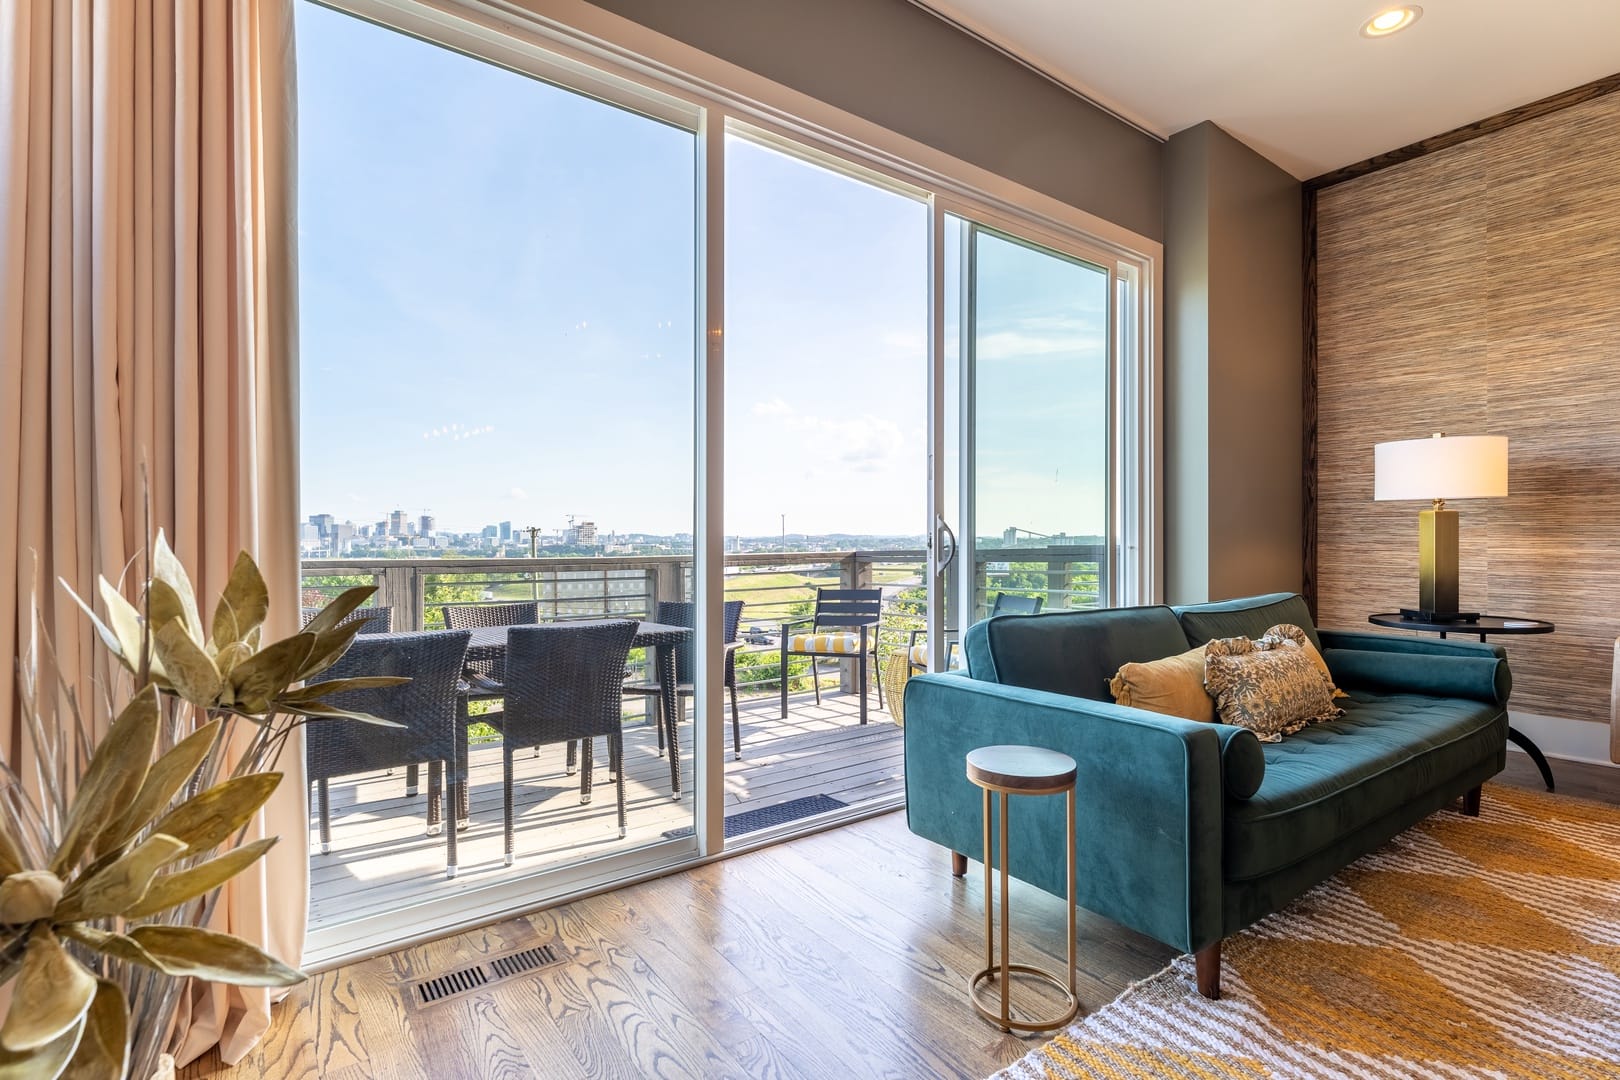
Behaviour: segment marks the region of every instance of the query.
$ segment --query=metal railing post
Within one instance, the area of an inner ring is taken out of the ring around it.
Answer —
[[[1047,608],[1068,609],[1072,606],[1070,592],[1070,560],[1065,558],[1048,558],[1047,563],[1046,583],[1047,593]]]

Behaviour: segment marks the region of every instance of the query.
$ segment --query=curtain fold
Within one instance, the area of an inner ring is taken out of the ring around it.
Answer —
[[[298,607],[293,0],[0,0],[0,710],[0,752],[21,761],[14,674],[37,552],[41,608],[63,677],[82,701],[96,700],[108,672],[83,619],[53,585],[58,576],[88,598],[100,573],[115,581],[161,526],[203,597],[218,595],[238,549],[254,553],[272,590],[270,637],[296,631]],[[258,867],[232,882],[217,908],[216,925],[295,963],[302,952],[307,904],[307,817],[301,740],[280,762],[286,777],[258,825],[282,841]],[[177,1039],[182,1063],[217,1045],[228,1063],[244,1055],[269,1024],[269,991],[198,984],[186,1005]]]

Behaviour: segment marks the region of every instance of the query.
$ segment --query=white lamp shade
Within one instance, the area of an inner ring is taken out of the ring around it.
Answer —
[[[1498,436],[1438,436],[1430,438],[1382,443],[1375,446],[1375,500],[1421,500],[1502,497],[1508,495],[1508,438]]]

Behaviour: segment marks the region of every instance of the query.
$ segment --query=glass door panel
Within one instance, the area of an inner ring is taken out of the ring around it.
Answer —
[[[995,612],[1088,608],[1107,603],[1111,517],[1112,380],[1110,315],[1112,288],[1110,272],[1099,265],[948,215],[946,265],[955,275],[947,278],[946,368],[957,371],[960,541],[953,577],[955,623],[962,627]]]

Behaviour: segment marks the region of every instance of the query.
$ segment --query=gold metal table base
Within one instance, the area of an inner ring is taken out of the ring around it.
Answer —
[[[983,790],[984,843],[983,848],[986,952],[986,965],[973,975],[968,984],[969,998],[979,1015],[1003,1031],[1025,1033],[1047,1032],[1068,1024],[1078,1012],[1079,1002],[1076,987],[1076,913],[1074,880],[1076,857],[1075,800],[1073,761],[1069,760],[1070,772],[1064,778],[1018,779],[1019,786],[1004,786],[974,772],[970,760],[969,779]],[[1048,795],[1065,794],[1066,860],[1067,983],[1052,972],[1029,965],[1008,963],[1010,911],[1008,901],[1008,836],[1007,815],[1009,795]],[[1012,1017],[1011,976],[1015,972],[1044,981],[1064,995],[1066,1007],[1059,1016],[1021,1020]],[[1000,890],[1001,924],[997,935],[993,886],[993,851],[999,851],[1002,860]],[[983,985],[999,988],[999,1008],[988,1008],[978,993]],[[999,845],[992,847],[992,794],[999,795]],[[996,963],[996,940],[999,935],[1002,962]]]
[[[1078,1013],[1079,1001],[1072,985],[1068,986],[1054,973],[1030,965],[1012,964],[1006,967],[1010,973],[1027,975],[1040,979],[1064,996],[1066,1008],[1060,1015],[1049,1019],[1018,1020],[1011,1017],[1004,988],[1001,1001],[993,1011],[981,1000],[979,990],[987,981],[1000,979],[1002,975],[1001,965],[983,969],[975,974],[969,981],[970,1000],[979,1015],[1004,1031],[1034,1033],[1051,1031],[1067,1025]]]

